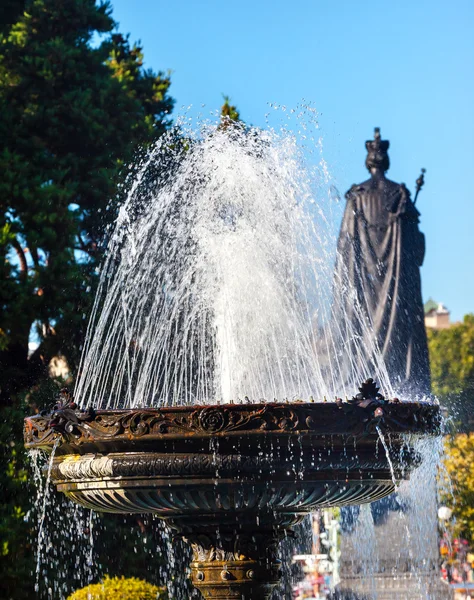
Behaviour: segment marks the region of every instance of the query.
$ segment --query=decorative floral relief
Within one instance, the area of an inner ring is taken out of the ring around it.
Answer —
[[[249,561],[253,561],[257,560],[268,564],[277,563],[278,559],[278,544],[280,539],[284,537],[285,533],[277,534],[256,533],[252,535],[234,534],[227,534],[220,531],[218,535],[210,533],[206,534],[202,533],[186,535],[184,539],[191,544],[193,551],[193,560],[197,562]]]
[[[79,410],[69,396],[56,404],[51,411],[25,419],[24,441],[28,446],[51,447],[59,436],[64,443],[79,445],[98,440],[117,439],[121,438],[133,440],[148,436],[174,436],[194,434],[199,435],[220,436],[237,432],[314,432],[321,435],[342,434],[362,436],[374,433],[376,424],[382,424],[387,430],[416,432],[427,428],[436,429],[439,424],[439,409],[428,404],[389,402],[380,394],[374,382],[369,379],[360,388],[360,393],[345,403],[340,399],[330,403],[274,403],[254,405],[236,405],[109,411]]]

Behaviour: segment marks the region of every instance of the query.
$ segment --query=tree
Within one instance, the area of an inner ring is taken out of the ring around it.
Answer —
[[[454,534],[465,538],[472,543],[474,542],[474,437],[473,431],[474,385],[474,315],[465,315],[463,322],[441,330],[428,330],[428,338],[433,392],[448,409],[454,423],[454,431],[463,433],[457,433],[448,438],[445,445],[446,451],[445,466],[453,488],[454,501],[449,491],[444,493],[443,501],[452,508],[455,519]]]
[[[455,534],[468,540],[471,544],[474,543],[474,433],[456,435],[446,441],[446,451],[445,466],[453,487],[455,502],[448,492],[443,499],[453,510],[453,516],[455,520]]]
[[[25,3],[26,11],[0,34],[0,137],[3,141],[0,164],[3,175],[0,186],[0,367],[2,374],[0,397],[3,404],[11,404],[20,391],[36,383],[45,375],[49,360],[61,352],[75,371],[84,332],[84,316],[88,311],[102,239],[108,223],[113,219],[115,205],[108,202],[118,196],[125,172],[124,165],[131,160],[138,147],[149,143],[165,131],[173,104],[168,95],[169,77],[144,69],[142,51],[138,45],[131,46],[127,37],[111,32],[115,26],[108,3],[96,4],[95,0],[32,0]],[[33,330],[39,342],[39,348],[29,358],[28,343]],[[10,1],[6,22],[17,14],[21,3]],[[92,45],[93,36],[102,36],[100,44]]]
[[[236,123],[241,123],[240,114],[236,106],[230,103],[230,97],[224,95],[224,103],[221,108],[219,128],[225,130],[230,126]]]
[[[0,567],[0,597],[20,599],[34,597],[34,521],[25,519],[35,501],[29,488],[21,433],[25,398],[32,405],[44,406],[51,403],[58,383],[49,376],[48,366],[52,358],[63,354],[73,375],[76,369],[101,255],[101,241],[114,218],[119,197],[126,191],[126,164],[167,129],[173,102],[168,93],[170,81],[168,76],[144,69],[142,50],[116,31],[109,3],[91,0],[5,0],[0,9],[0,165],[0,333]],[[39,346],[30,356],[29,341],[33,333]]]
[[[449,408],[457,426],[465,431],[470,430],[474,424],[472,419],[474,404],[474,315],[465,315],[463,322],[441,330],[428,330],[428,337],[433,393]]]

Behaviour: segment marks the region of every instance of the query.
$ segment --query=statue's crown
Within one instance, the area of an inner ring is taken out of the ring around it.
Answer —
[[[388,170],[389,166],[388,150],[390,141],[381,139],[380,128],[376,127],[374,130],[374,140],[369,140],[365,143],[368,154],[366,161],[366,165],[369,170],[374,166],[382,167],[384,171]]]
[[[387,153],[389,146],[389,140],[381,140],[380,128],[376,127],[374,130],[374,140],[370,140],[366,141],[365,145],[368,152],[376,152],[376,151],[380,152]]]

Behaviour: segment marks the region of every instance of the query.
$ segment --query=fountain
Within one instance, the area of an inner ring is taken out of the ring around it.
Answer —
[[[116,513],[154,513],[164,520],[193,547],[192,581],[205,598],[248,599],[269,598],[273,587],[279,582],[281,568],[276,556],[278,542],[308,513],[319,507],[343,506],[374,501],[394,492],[396,480],[407,477],[418,456],[403,434],[439,434],[439,408],[430,404],[389,402],[381,396],[372,380],[367,380],[355,398],[347,402],[237,404],[130,410],[80,411],[73,402],[58,404],[51,413],[26,418],[25,443],[28,448],[39,448],[54,453],[51,478],[55,485],[72,500],[90,509]],[[381,427],[391,443],[388,456],[383,449],[377,428]]]
[[[305,210],[315,197],[305,185],[295,143],[289,138],[236,128],[230,131],[213,130],[183,152],[167,141],[155,149],[142,167],[112,235],[75,394],[63,390],[54,407],[25,420],[25,447],[50,453],[50,480],[73,501],[93,510],[115,513],[154,513],[192,547],[191,581],[205,598],[249,600],[268,599],[282,575],[277,546],[309,512],[321,507],[360,505],[392,494],[398,481],[407,478],[421,459],[415,445],[420,437],[440,434],[439,406],[426,401],[386,400],[372,378],[365,381],[355,395],[343,400],[333,392],[340,385],[343,398],[364,369],[356,346],[367,338],[353,336],[350,346],[340,342],[347,328],[331,332],[323,318],[339,300],[326,301],[331,261],[322,259],[320,230],[314,226],[314,213]],[[377,379],[392,392],[375,346],[370,361]],[[150,171],[161,174],[160,160],[170,167],[172,175],[150,183]]]

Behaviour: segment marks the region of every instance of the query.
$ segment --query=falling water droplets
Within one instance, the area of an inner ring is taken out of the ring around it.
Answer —
[[[50,491],[51,472],[52,470],[55,453],[60,441],[58,437],[54,443],[49,460],[46,479],[44,486],[41,511],[39,521],[39,526],[37,538],[36,576],[35,591],[39,592],[39,586],[41,563],[41,556],[44,540],[44,524]]]
[[[377,433],[382,444],[384,449],[387,460],[390,470],[392,481],[396,490],[398,487],[398,483],[395,474],[393,463],[390,454],[389,448],[386,441],[382,431],[378,425],[376,427]]]

